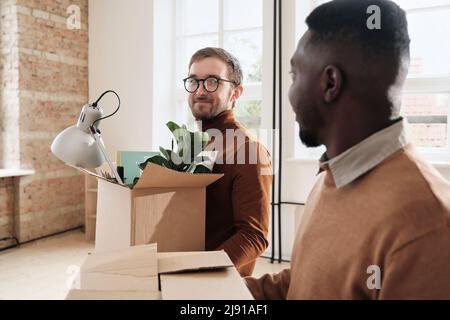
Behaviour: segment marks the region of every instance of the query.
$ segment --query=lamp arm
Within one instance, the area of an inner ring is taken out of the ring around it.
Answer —
[[[109,115],[98,119],[93,122],[91,126],[94,127],[94,125],[98,122],[102,120],[110,117],[117,113],[120,108],[120,104],[121,104],[120,98],[116,92],[112,90],[108,90],[104,92],[100,95],[100,96],[92,105],[92,107],[96,108],[98,103],[103,97],[105,94],[110,93],[114,93],[118,100],[118,105],[116,109],[113,113]]]
[[[115,177],[119,184],[123,185],[124,183],[120,177],[115,167],[109,158],[106,151],[104,147],[103,141],[100,134],[96,131],[92,125],[91,130],[91,134],[93,137],[100,150],[105,158],[107,162]]]

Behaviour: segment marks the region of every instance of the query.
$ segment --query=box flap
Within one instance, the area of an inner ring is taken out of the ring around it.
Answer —
[[[161,300],[161,293],[158,291],[126,291],[96,290],[78,290],[74,289],[69,291],[66,297],[66,300]]]
[[[158,289],[156,244],[131,247],[125,249],[100,253],[94,253],[87,258],[81,267],[80,274],[80,288],[86,290],[104,290],[145,291],[154,291]]]
[[[98,169],[87,169],[79,167],[74,166],[70,166],[80,171],[89,175],[113,184],[115,184],[125,188],[128,188],[129,190],[129,186],[127,185],[118,183],[116,179],[108,178],[103,176],[97,172],[93,171]]]
[[[235,268],[227,268],[218,270],[198,272],[192,272],[172,274],[164,274],[160,275],[162,299],[165,300],[253,300],[253,297]]]
[[[158,291],[158,279],[157,275],[142,276],[122,274],[113,274],[101,272],[93,272],[91,273],[80,273],[79,288],[85,290],[115,291]]]
[[[177,273],[191,271],[208,270],[232,267],[233,263],[225,252],[226,251],[209,251],[205,252],[178,252],[158,253],[158,273],[160,274]]]
[[[155,276],[157,273],[157,248],[156,244],[151,244],[149,245],[135,246],[124,249],[113,251],[92,254],[87,258],[81,267],[81,273],[102,273],[120,275],[135,276],[139,277],[146,276]]]
[[[223,176],[223,174],[195,174],[175,171],[152,163],[148,163],[138,182],[134,187],[134,189],[152,188],[156,187],[163,188],[190,187],[204,187],[214,182]]]

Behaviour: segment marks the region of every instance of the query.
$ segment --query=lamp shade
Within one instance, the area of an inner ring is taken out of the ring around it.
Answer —
[[[72,166],[87,168],[96,168],[104,163],[105,159],[93,136],[91,134],[81,130],[75,125],[67,128],[56,136],[51,146],[52,153],[61,160]]]
[[[105,158],[100,146],[99,146],[91,132],[91,126],[94,126],[95,131],[98,127],[93,123],[103,115],[103,110],[88,104],[82,108],[77,124],[67,128],[56,136],[51,146],[51,151],[55,156],[69,165],[84,168],[97,168],[105,162]]]

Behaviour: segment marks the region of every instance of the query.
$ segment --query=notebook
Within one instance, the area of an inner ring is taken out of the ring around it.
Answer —
[[[117,151],[116,158],[116,162],[117,166],[121,166],[124,167],[124,183],[127,184],[133,183],[133,182],[136,177],[140,177],[141,173],[140,169],[138,165],[146,160],[151,157],[159,154],[159,152],[143,151]]]

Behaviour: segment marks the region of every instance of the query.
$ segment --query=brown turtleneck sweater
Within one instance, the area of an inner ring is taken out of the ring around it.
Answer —
[[[256,260],[268,246],[267,236],[268,232],[270,204],[270,193],[272,181],[272,170],[270,156],[268,152],[261,143],[254,139],[249,133],[233,116],[233,110],[227,110],[210,120],[202,122],[202,130],[208,132],[211,138],[207,150],[215,150],[219,152],[212,173],[223,173],[223,177],[208,187],[206,191],[206,250],[225,250],[242,276],[252,275]],[[245,153],[245,162],[242,158]],[[229,135],[227,140],[227,130]]]

